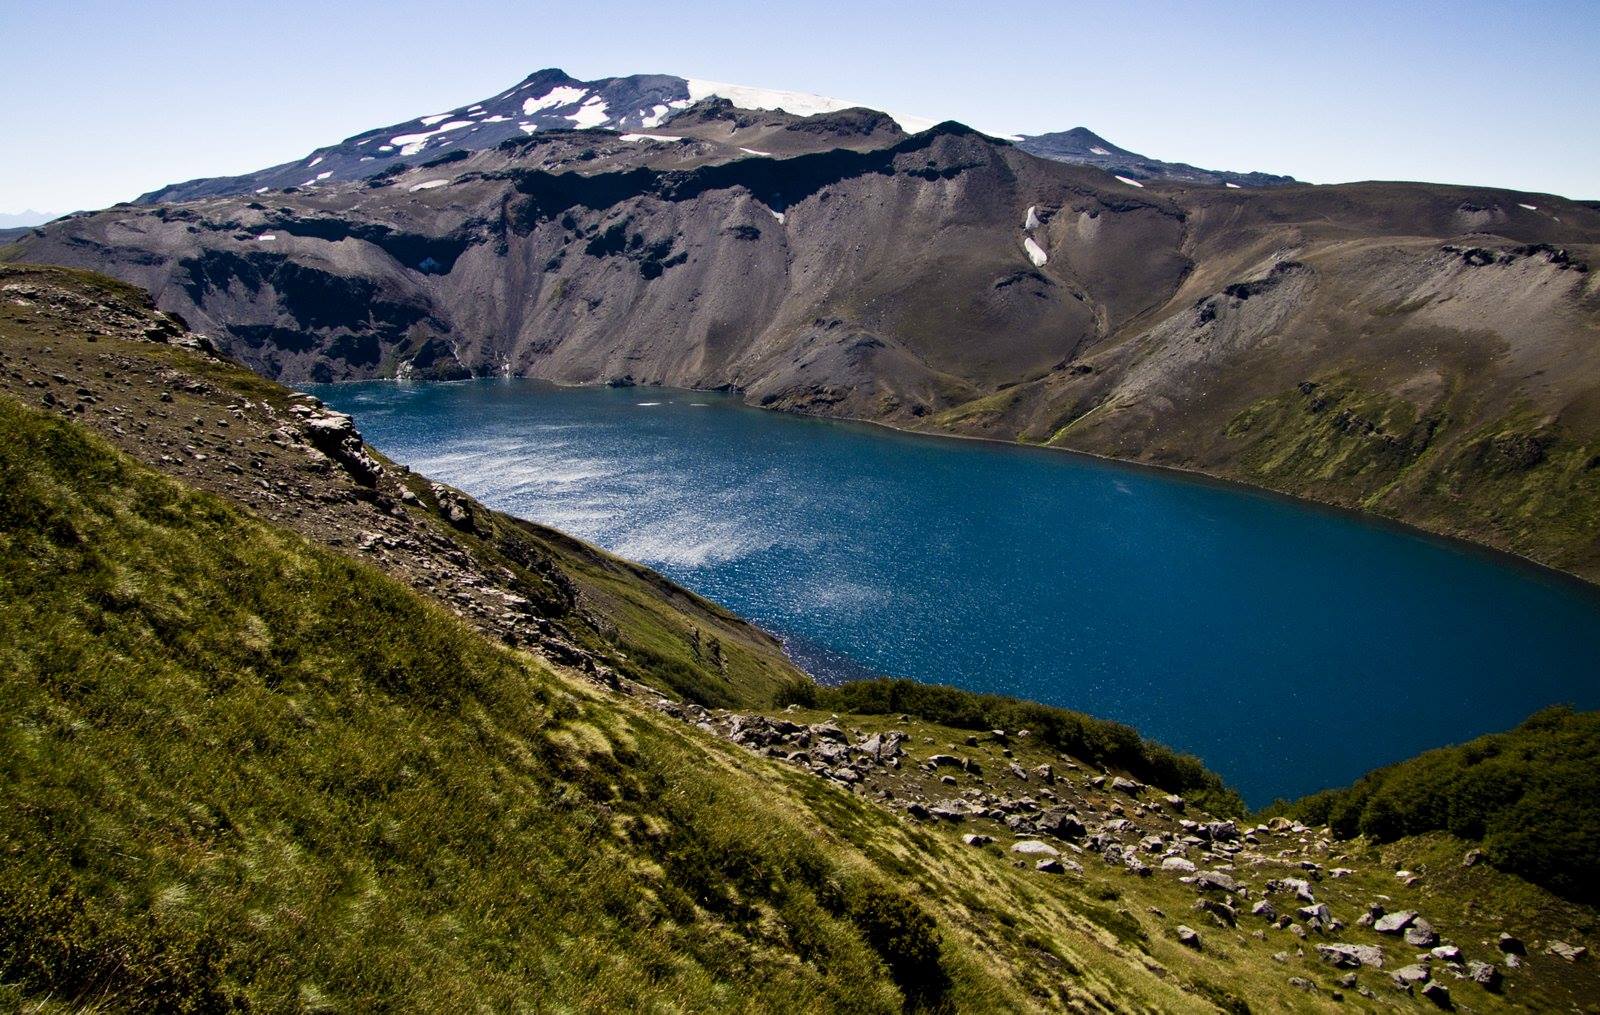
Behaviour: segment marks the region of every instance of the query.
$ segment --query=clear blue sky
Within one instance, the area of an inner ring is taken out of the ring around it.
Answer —
[[[1425,178],[1600,199],[1600,1],[1552,3],[1174,3],[1131,0],[1109,3],[816,2],[790,5],[723,2],[367,2],[249,2],[0,1],[0,211],[96,208],[175,180],[247,171],[288,160],[353,133],[488,97],[536,69],[556,65],[581,78],[651,71],[819,93],[910,114],[957,119],[995,133],[1037,133],[1083,125],[1136,152],[1216,168],[1290,173],[1309,182]]]

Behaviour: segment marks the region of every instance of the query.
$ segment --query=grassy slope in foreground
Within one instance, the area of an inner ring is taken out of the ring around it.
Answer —
[[[47,420],[0,403],[1,647],[4,678],[4,858],[0,862],[0,965],[13,1000],[102,1001],[131,1008],[368,1008],[405,997],[409,1005],[442,1010],[474,1007],[623,1008],[674,998],[688,1009],[896,1009],[901,1001],[892,973],[912,970],[936,994],[943,972],[928,918],[906,897],[847,867],[720,759],[675,731],[603,703],[526,656],[498,648],[390,579],[142,469],[65,424]]]

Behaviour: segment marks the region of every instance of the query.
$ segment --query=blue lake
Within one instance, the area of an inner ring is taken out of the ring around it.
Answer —
[[[512,514],[547,523],[646,564],[786,637],[799,661],[827,678],[874,672],[1026,697],[1128,722],[1147,735],[1198,755],[1256,804],[1349,781],[1372,767],[1513,724],[1551,702],[1600,708],[1600,593],[1560,576],[1448,542],[1253,491],[1056,452],[897,434],[880,428],[782,415],[746,407],[726,396],[656,389],[559,389],[524,380],[425,385],[372,382],[309,389],[355,419],[369,441],[395,459]]]

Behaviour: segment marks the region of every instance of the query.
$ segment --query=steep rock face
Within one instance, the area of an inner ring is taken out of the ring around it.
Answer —
[[[1600,212],[1559,198],[1444,185],[1382,184],[1242,190],[1161,183],[1138,188],[1093,169],[1044,160],[952,123],[907,136],[878,114],[852,109],[806,118],[709,101],[696,105],[651,138],[598,131],[547,131],[433,165],[385,172],[365,181],[111,210],[57,221],[8,248],[11,256],[95,268],[135,283],[258,371],[287,380],[518,374],[572,383],[637,383],[737,389],[757,404],[1058,446],[1195,469],[1393,515],[1516,550],[1591,576],[1600,568],[1600,317],[1595,272]]]

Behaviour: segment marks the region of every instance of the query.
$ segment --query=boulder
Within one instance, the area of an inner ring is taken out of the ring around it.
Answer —
[[[1136,796],[1145,788],[1141,783],[1119,776],[1111,779],[1111,788],[1115,791],[1121,792],[1131,796]]]
[[[1274,906],[1266,898],[1258,901],[1252,906],[1251,913],[1268,921],[1273,922],[1278,918],[1278,914]]]
[[[1338,968],[1354,969],[1363,966],[1374,968],[1383,968],[1383,953],[1379,946],[1343,943],[1317,945],[1318,954],[1326,961]]]
[[[1373,922],[1373,929],[1379,933],[1399,936],[1418,918],[1417,911],[1405,910],[1398,912],[1384,915]]]
[[[1180,856],[1166,856],[1161,862],[1161,868],[1169,870],[1176,870],[1193,873],[1196,869],[1196,865],[1192,861]]]
[[[1502,953],[1520,955],[1526,955],[1526,946],[1520,939],[1508,933],[1502,932],[1498,937],[1497,946]]]
[[[1583,958],[1587,955],[1587,948],[1583,946],[1575,946],[1559,940],[1553,940],[1546,947],[1546,953],[1563,959],[1569,962],[1576,962]]]
[[[1426,948],[1439,944],[1439,935],[1426,919],[1418,917],[1403,932],[1404,939],[1411,947]]]
[[[1496,965],[1482,961],[1474,960],[1467,963],[1468,977],[1488,991],[1496,992],[1500,989],[1502,982],[1502,974]]]
[[[963,842],[970,846],[979,848],[986,846],[994,841],[991,836],[974,833],[969,833],[962,836]]]
[[[1423,984],[1421,991],[1422,996],[1441,1008],[1448,1010],[1452,1008],[1449,988],[1434,979]]]
[[[1058,858],[1048,857],[1035,862],[1035,870],[1042,873],[1053,874],[1064,874],[1066,869]]]
[[[1297,910],[1297,915],[1314,929],[1321,930],[1331,929],[1335,922],[1327,905],[1323,903],[1319,903],[1303,907]]]
[[[1179,925],[1176,929],[1177,940],[1182,944],[1197,951],[1201,950],[1202,945],[1200,935],[1193,929],[1185,925]]]
[[[1459,947],[1454,945],[1443,945],[1432,948],[1430,953],[1433,958],[1442,961],[1453,964],[1460,964],[1462,960],[1462,953]]]
[[[1233,927],[1237,925],[1237,911],[1228,904],[1207,898],[1201,898],[1196,900],[1193,908],[1197,911],[1208,913],[1220,926]]]
[[[1396,970],[1392,975],[1392,979],[1397,987],[1408,990],[1416,985],[1429,981],[1430,973],[1426,966],[1419,964],[1411,964]]]
[[[1042,841],[1034,839],[1026,839],[1015,842],[1010,848],[1011,852],[1026,856],[1033,856],[1054,857],[1059,856],[1059,850],[1052,846]]]
[[[1064,807],[1053,807],[1043,812],[1037,820],[1037,825],[1042,831],[1063,839],[1080,839],[1087,833],[1086,827],[1076,814]]]
[[[1216,871],[1203,871],[1194,876],[1191,885],[1198,891],[1223,891],[1231,894],[1239,891],[1240,885],[1232,876]]]

